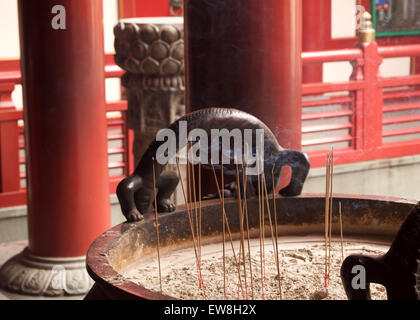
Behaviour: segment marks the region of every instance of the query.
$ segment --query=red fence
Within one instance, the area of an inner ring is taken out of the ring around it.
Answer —
[[[9,206],[22,205],[26,203],[26,176],[23,127],[23,111],[17,110],[11,96],[16,84],[21,84],[21,78],[20,71],[0,73],[0,208]],[[123,100],[119,101],[106,103],[108,130],[108,151],[109,185],[111,193],[115,192],[117,183],[126,175],[133,170],[133,158],[130,151],[133,137],[132,132],[127,127],[127,101]],[[121,69],[114,65],[107,65],[105,68],[105,74],[106,78],[119,78],[124,73]]]
[[[314,52],[306,52],[302,54],[303,64],[347,61],[351,63],[353,72],[349,80],[341,83],[313,83],[303,84],[302,91],[302,117],[303,149],[309,153],[313,167],[325,166],[325,151],[334,146],[336,164],[341,164],[355,162],[420,154],[420,95],[420,75],[415,74],[406,76],[385,78],[380,75],[379,68],[384,58],[407,57],[420,56],[420,45],[389,46],[379,47],[375,44],[364,44],[359,48],[345,50]]]
[[[354,71],[349,80],[338,83],[305,83],[302,87],[302,148],[309,153],[313,167],[319,167],[325,164],[326,151],[333,147],[335,151],[335,164],[341,164],[362,161],[411,155],[420,153],[420,75],[411,75],[402,77],[384,78],[379,75],[379,68],[384,58],[420,56],[420,45],[412,45],[379,47],[375,44],[365,44],[359,48],[333,51],[307,52],[302,54],[303,64],[349,61]],[[26,182],[22,111],[16,109],[11,97],[14,87],[21,82],[20,72],[2,72],[0,76],[0,207],[26,204]],[[114,192],[117,184],[124,176],[133,170],[133,158],[130,150],[133,137],[126,124],[127,108],[127,101],[118,101],[107,104],[108,131],[109,177],[110,192]],[[119,78],[124,71],[114,65],[110,64],[105,67],[106,78]]]

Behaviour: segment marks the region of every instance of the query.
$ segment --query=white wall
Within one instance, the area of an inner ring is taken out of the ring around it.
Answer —
[[[0,59],[11,58],[16,60],[19,56],[19,50],[18,23],[17,0],[0,0]]]
[[[109,54],[113,54],[115,52],[114,47],[114,40],[113,27],[117,24],[118,20],[118,0],[103,0],[103,8],[104,30],[104,41],[105,53]],[[106,101],[116,101],[121,99],[121,84],[120,79],[116,78],[111,79],[106,79]]]
[[[410,68],[411,66],[410,57],[400,57],[396,58],[388,58],[384,59],[380,67],[380,72],[381,76],[386,77],[406,76],[410,74]],[[352,67],[349,62],[332,62],[328,63],[323,63],[323,82],[338,82],[347,81],[351,75],[352,71]]]
[[[356,36],[355,27],[355,12],[356,0],[331,0],[331,22],[332,26],[331,31],[331,39],[348,38],[352,38]]]
[[[410,74],[411,64],[410,57],[399,57],[397,58],[388,58],[384,59],[380,67],[380,72],[382,76],[387,77],[405,76]]]
[[[118,0],[103,0],[103,9],[104,31],[104,44],[106,53],[114,53],[114,42],[113,27],[117,24],[118,20]]]
[[[20,53],[19,38],[18,25],[18,21],[17,0],[0,0],[0,60],[15,59],[19,59]],[[15,103],[18,108],[22,108],[22,89],[20,85],[17,85],[12,97]]]

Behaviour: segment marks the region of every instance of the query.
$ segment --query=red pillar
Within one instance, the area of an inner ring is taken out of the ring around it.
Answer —
[[[229,1],[219,0],[206,1],[200,0],[188,0],[184,1],[186,56],[186,79],[187,85],[186,104],[189,111],[211,106],[239,108],[258,117],[270,127],[281,145],[286,148],[301,149],[301,52],[302,4],[301,0],[266,0],[262,1],[248,0],[233,0]]]
[[[0,124],[0,166],[1,170],[0,177],[0,188],[1,192],[17,192],[20,190],[19,161],[19,132],[17,120],[12,120],[10,121],[2,121]],[[15,88],[15,83],[0,83],[0,112],[17,112],[16,108],[12,100],[12,93]]]
[[[120,18],[143,17],[151,17],[170,16],[170,11],[169,0],[119,0],[119,14]]]
[[[91,242],[110,226],[107,159],[107,140],[105,106],[104,59],[102,5],[102,0],[51,0],[35,1],[19,0],[19,9],[24,105],[25,134],[28,170],[28,200],[29,250],[31,254],[46,257],[67,257],[84,256]],[[52,26],[53,13],[52,8],[58,4],[65,8],[66,30],[55,30]]]
[[[324,25],[326,22],[326,15],[331,15],[330,8],[325,6],[325,0],[303,0],[303,16],[302,45],[302,49],[304,52],[309,51],[317,51],[324,50],[324,43],[325,37],[323,33]],[[323,78],[323,69],[322,64],[318,63],[303,66],[303,83],[307,83],[322,82]]]

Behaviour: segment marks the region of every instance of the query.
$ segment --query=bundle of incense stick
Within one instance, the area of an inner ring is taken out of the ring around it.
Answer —
[[[190,198],[190,202],[192,200],[194,205],[195,227],[196,229],[195,234],[196,232],[197,246],[198,260],[200,271],[200,288],[203,284],[202,280],[201,267],[201,233],[200,229],[198,213],[199,209],[197,205],[196,187],[195,168],[193,163],[189,165],[191,174],[192,184],[192,186],[190,182],[189,186],[190,196],[192,193],[192,198]],[[192,142],[190,142],[190,150],[192,147]],[[193,216],[193,220],[194,222],[194,218]],[[188,167],[188,162],[187,165]],[[200,203],[201,205],[201,200]]]
[[[327,154],[326,167],[326,182],[325,205],[325,266],[324,287],[327,288],[329,284],[330,273],[331,257],[331,252],[332,220],[333,186],[333,168],[334,164],[333,149],[330,150],[332,151]]]
[[[271,175],[272,179],[272,190],[273,204],[274,216],[275,236],[276,241],[275,244],[275,260],[276,264],[278,281],[279,289],[279,297],[281,301],[282,299],[282,289],[281,285],[280,268],[279,260],[278,239],[278,234],[277,213],[277,209],[275,195],[275,189],[276,189],[274,173],[274,166],[273,166]]]
[[[187,140],[187,152],[186,156],[187,160],[186,171],[187,176],[186,177],[187,186],[185,188],[179,165],[178,157],[176,158],[176,162],[179,178],[180,176],[181,185],[185,203],[186,211],[191,231],[193,242],[193,246],[195,255],[199,286],[202,290],[204,299],[206,299],[206,292],[202,275],[201,264],[201,230],[194,230],[194,219],[192,205],[188,199],[188,195],[191,201],[191,184],[190,180],[191,176],[189,159],[188,155],[189,151],[189,144]],[[201,199],[199,202],[199,210],[201,214]],[[199,176],[199,182],[201,185],[201,173]],[[197,203],[194,203],[195,208]],[[201,187],[199,192],[201,194]],[[200,237],[200,239],[197,238]]]
[[[269,224],[271,232],[272,243],[273,247],[273,251],[275,256],[275,260],[276,266],[278,273],[277,278],[278,276],[279,286],[279,296],[281,300],[282,298],[281,283],[279,267],[278,252],[278,241],[277,218],[277,214],[275,211],[275,222],[274,220],[275,228],[274,226],[275,233],[273,230],[273,222],[271,217],[271,213],[267,188],[265,174],[263,174],[262,179],[263,177],[263,182],[264,190],[263,195],[265,195],[266,202],[266,206],[269,220]],[[274,175],[274,166],[273,168],[272,174],[273,194],[273,208],[276,212],[275,196]]]
[[[198,209],[197,204],[196,185],[194,164],[189,162],[189,152],[192,147],[192,142],[189,142],[189,145],[187,142],[187,163],[188,187],[189,191],[190,201],[193,201],[194,207],[194,215],[192,213],[192,208],[190,212],[192,233],[194,235],[194,224],[195,226],[195,232],[197,256],[197,265],[199,276],[199,287],[202,289],[204,298],[206,301],[206,292],[203,278],[202,273],[201,248],[201,219],[198,215],[201,211],[201,199],[198,204],[200,206]],[[199,180],[198,182],[200,186],[201,184],[201,173],[199,173]],[[199,193],[201,193],[201,185],[199,189]],[[199,171],[201,170],[201,163],[199,162],[200,166]],[[190,177],[193,180],[191,185]],[[194,217],[195,215],[195,224],[194,221]]]
[[[239,260],[238,262],[233,242],[233,238],[231,233],[229,221],[226,214],[224,203],[224,190],[220,188],[219,184],[213,163],[210,163],[211,165],[218,193],[222,208],[222,218],[225,223],[226,229],[228,233],[234,260],[236,267],[237,265],[238,277],[238,281],[242,295],[242,297],[245,297],[244,290],[242,284],[240,265]],[[225,251],[223,252],[224,270],[224,275],[226,271],[225,266]],[[222,184],[223,182],[223,160],[221,164],[221,168]],[[225,239],[225,228],[223,231],[223,239]],[[224,287],[224,292],[226,292],[226,287]],[[224,247],[224,241],[223,243],[223,249]],[[225,286],[226,284],[224,280]],[[226,298],[226,293],[225,296]]]

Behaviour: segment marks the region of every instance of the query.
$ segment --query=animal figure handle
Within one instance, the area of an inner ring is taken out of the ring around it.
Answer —
[[[375,257],[360,255],[351,255],[346,258],[343,263],[340,271],[342,280],[347,296],[350,300],[366,300],[370,299],[369,283],[377,283],[386,287],[388,300],[415,300],[419,298],[419,285],[418,281],[419,277],[420,245],[420,202],[411,211],[400,228],[388,252],[384,256]],[[363,274],[357,275],[357,271],[355,267],[359,268]],[[358,284],[357,277],[363,282]]]
[[[289,185],[282,189],[281,189],[279,193],[284,196],[296,196],[301,194],[305,180],[309,172],[310,166],[310,161],[308,157],[305,153],[293,150],[283,150],[282,153],[282,157],[279,162],[280,164],[279,168],[276,167],[276,171],[278,170],[279,175],[283,166],[288,166],[292,169],[292,174],[291,179]]]
[[[343,263],[341,269],[341,276],[344,288],[348,299],[353,300],[371,300],[370,287],[371,282],[383,285],[386,285],[386,277],[384,273],[385,268],[380,257],[376,257],[359,255],[351,255],[346,258]]]

